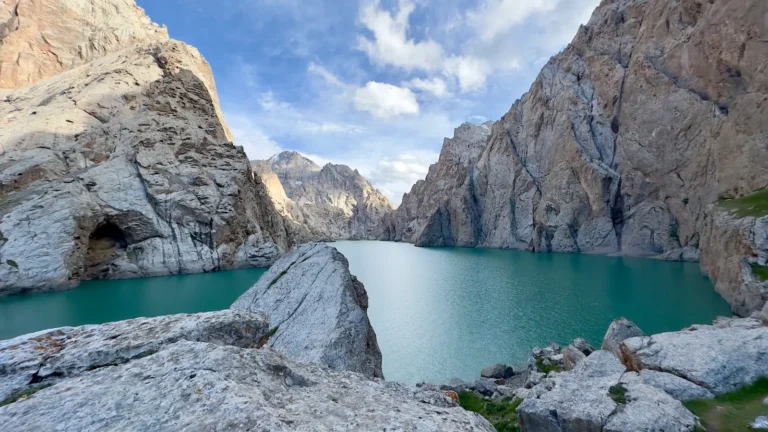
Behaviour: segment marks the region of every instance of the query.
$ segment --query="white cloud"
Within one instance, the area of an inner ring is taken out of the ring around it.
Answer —
[[[417,70],[423,70],[428,71],[440,69],[442,64],[443,50],[439,44],[431,40],[417,41],[407,39],[407,32],[409,25],[409,18],[415,7],[411,0],[399,0],[399,10],[394,16],[387,11],[381,9],[379,0],[370,0],[361,6],[360,21],[373,35],[373,40],[363,36],[358,36],[358,43],[359,49],[366,53],[373,62],[380,65],[389,65],[402,68],[408,71]]]
[[[440,78],[434,77],[430,79],[415,78],[402,84],[407,87],[429,93],[439,98],[445,97],[450,95],[450,92],[448,91],[446,82]]]
[[[341,87],[345,87],[345,84],[340,81],[336,76],[321,65],[316,64],[315,62],[311,62],[308,68],[308,72],[315,74],[323,78],[327,82],[336,86]]]
[[[438,160],[438,154],[431,152],[408,152],[389,157],[381,158],[369,174],[369,180],[383,192],[396,205],[400,204],[404,193],[409,192],[414,183],[426,177],[430,165]]]
[[[462,91],[471,91],[483,88],[486,83],[486,79],[491,70],[490,65],[485,61],[481,59],[470,57],[452,57],[446,60],[446,71],[457,78]]]
[[[514,27],[522,23],[528,18],[533,15],[552,11],[558,4],[561,0],[485,0],[481,6],[477,9],[468,13],[468,19],[483,40],[490,41]]]
[[[277,153],[282,151],[281,147],[257,126],[245,115],[237,113],[225,113],[231,131],[234,137],[234,141],[235,145],[243,146],[250,160],[257,160],[266,159]]]
[[[413,92],[409,89],[383,83],[375,82],[368,82],[365,87],[360,88],[355,91],[354,102],[356,108],[361,111],[365,111],[376,117],[386,119],[404,114],[418,114],[420,107]]]

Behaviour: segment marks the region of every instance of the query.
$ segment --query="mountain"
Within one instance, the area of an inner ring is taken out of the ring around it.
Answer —
[[[446,143],[437,164],[431,168],[425,181],[417,183],[397,211],[385,218],[381,239],[407,241],[426,246],[472,246],[527,249],[542,252],[572,252],[656,256],[677,260],[698,260],[737,314],[747,315],[768,301],[768,287],[763,276],[768,255],[768,221],[763,190],[768,184],[768,32],[764,18],[768,13],[768,2],[757,0],[704,1],[700,0],[603,0],[587,24],[581,27],[570,45],[546,64],[530,89],[494,126],[464,125]]]
[[[276,155],[265,161],[251,161],[253,168],[267,186],[269,194],[278,210],[287,218],[306,228],[313,239],[367,239],[376,237],[382,217],[394,208],[388,199],[370,184],[359,172],[344,165],[328,164],[321,168],[312,161],[296,152],[288,151]]]
[[[0,87],[0,173],[0,295],[72,287],[87,279],[142,277],[269,265],[293,244],[292,234],[272,204],[265,185],[253,176],[244,149],[233,145],[231,135],[221,113],[210,67],[196,49],[168,38],[166,30],[154,24],[132,0],[82,0],[74,2],[10,0],[0,6]]]

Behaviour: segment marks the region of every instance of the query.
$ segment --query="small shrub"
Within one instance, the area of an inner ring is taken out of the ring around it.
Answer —
[[[768,266],[764,266],[756,264],[751,264],[752,272],[760,281],[768,281]]]
[[[622,384],[618,384],[610,387],[608,392],[610,397],[618,404],[626,404],[628,401],[627,390]]]
[[[479,414],[488,420],[495,427],[498,432],[520,432],[518,417],[516,411],[523,400],[519,399],[505,398],[500,401],[492,400],[487,400],[480,396],[472,392],[463,392],[459,394],[459,403],[465,409]]]
[[[561,372],[563,371],[561,367],[560,366],[555,364],[547,365],[543,364],[544,360],[543,358],[540,358],[536,360],[536,365],[538,370],[542,373],[547,374],[551,372]]]

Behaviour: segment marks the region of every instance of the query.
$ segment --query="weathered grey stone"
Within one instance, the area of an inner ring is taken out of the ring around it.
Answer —
[[[262,311],[268,315],[272,326],[275,330],[267,344],[295,361],[322,364],[337,370],[348,370],[374,377],[383,377],[381,364],[382,360],[375,333],[367,316],[368,298],[363,284],[349,273],[349,264],[345,257],[334,248],[326,244],[310,243],[298,247],[296,251],[278,260],[257,282],[232,305],[232,310],[251,311]]]
[[[621,355],[620,346],[621,342],[629,338],[641,336],[645,336],[641,329],[632,322],[623,317],[612,322],[609,327],[604,337],[601,349],[613,353],[617,358],[622,359]]]
[[[698,423],[698,419],[679,402],[663,391],[655,387],[638,383],[627,385],[627,397],[629,402],[620,408],[611,416],[602,430],[606,432],[656,432],[660,431],[669,432],[684,432],[693,431]]]
[[[481,378],[477,380],[473,383],[468,386],[467,389],[480,394],[484,396],[492,396],[496,392],[497,386],[493,380]]]
[[[648,385],[661,389],[677,400],[684,401],[699,399],[710,399],[715,396],[708,390],[685,379],[669,373],[646,369],[640,372],[641,382]]]
[[[481,377],[488,378],[506,379],[511,377],[514,375],[514,371],[512,367],[504,364],[497,364],[484,368],[481,372]]]
[[[383,215],[395,209],[388,199],[357,171],[343,165],[328,164],[321,168],[312,161],[296,152],[287,151],[276,155],[268,160],[251,162],[255,172],[262,178],[277,209],[287,218],[307,228],[310,234],[315,240],[364,239],[376,238]]]
[[[698,325],[682,331],[658,334],[646,337],[637,337],[625,340],[621,343],[621,351],[623,359],[632,370],[641,371],[647,369],[670,373],[687,380],[704,388],[717,395],[729,392],[752,383],[760,377],[768,375],[768,327],[754,317],[743,319],[723,319],[710,326]]]
[[[44,331],[0,342],[0,400],[30,385],[43,383],[50,384],[97,369],[125,363],[154,353],[167,345],[181,340],[206,342],[249,348],[260,346],[270,330],[264,314],[230,311],[191,315],[177,315],[152,318],[143,318],[100,325],[92,325],[73,328],[69,327]]]
[[[573,340],[572,346],[583,353],[583,354],[587,356],[594,352],[595,348],[584,339],[580,338],[577,338]]]
[[[526,398],[518,410],[522,431],[600,431],[616,408],[616,404],[608,395],[608,388],[617,383],[625,371],[624,366],[610,353],[603,351],[597,351],[578,364],[573,371],[556,374],[552,388],[539,396]],[[535,387],[546,386],[545,381]]]
[[[435,431],[494,431],[493,427],[478,415],[461,409],[445,395],[413,392],[400,385],[371,379],[357,373],[332,371],[322,366],[305,365],[288,360],[267,347],[260,350],[181,341],[149,356],[120,366],[102,368],[63,382],[0,409],[0,422],[5,430],[43,430],[112,431],[220,430],[323,431],[404,430]],[[437,402],[438,406],[422,402],[425,398]]]
[[[587,357],[583,352],[572,345],[570,345],[563,349],[562,353],[563,359],[562,365],[564,370],[568,371],[573,369],[577,364],[587,358]]]

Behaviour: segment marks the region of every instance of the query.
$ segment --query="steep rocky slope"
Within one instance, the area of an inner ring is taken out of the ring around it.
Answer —
[[[39,2],[22,0],[15,9],[23,24],[19,28],[39,25],[54,57],[71,48],[76,40],[95,50],[76,55],[84,62],[113,49],[118,50],[48,79],[14,90],[0,91],[0,258],[0,294],[71,287],[83,279],[139,277],[209,271],[247,266],[269,266],[290,244],[290,237],[262,182],[253,176],[245,152],[232,144],[229,131],[221,114],[210,68],[196,49],[169,39],[130,1]],[[5,35],[0,60],[12,54],[14,33]],[[109,24],[111,29],[80,27],[72,23],[88,24],[90,19]],[[123,35],[149,34],[147,29],[158,30],[145,39]],[[68,21],[60,28],[49,23],[64,18]],[[64,68],[79,64],[73,60],[62,63]],[[113,9],[104,17],[93,11]]]
[[[278,210],[289,219],[308,229],[313,239],[368,239],[377,237],[382,217],[394,208],[388,199],[355,170],[343,165],[328,164],[321,168],[312,161],[295,152],[288,151],[276,155],[265,161],[252,161],[253,167],[267,186],[270,196]]]
[[[697,259],[701,252],[703,265],[735,312],[744,315],[761,307],[768,299],[767,284],[752,274],[751,265],[766,265],[765,213],[742,218],[723,212],[720,200],[748,195],[768,185],[768,43],[768,3],[760,0],[604,0],[567,48],[549,61],[530,89],[493,128],[476,162],[458,161],[444,153],[424,184],[417,184],[403,202],[421,205],[404,205],[389,218],[381,238],[414,242],[423,245],[450,245],[524,248],[537,251],[664,255],[670,259]],[[481,147],[473,135],[457,131],[456,138],[470,148]]]

